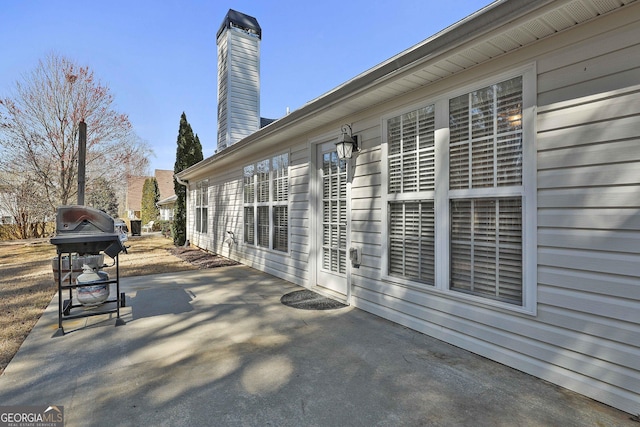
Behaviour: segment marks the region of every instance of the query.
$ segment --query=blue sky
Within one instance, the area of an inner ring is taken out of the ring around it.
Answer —
[[[327,0],[311,2],[293,0],[0,0],[0,96],[7,96],[21,75],[34,69],[40,59],[53,52],[67,57],[80,65],[89,66],[101,82],[109,86],[115,98],[115,110],[129,116],[136,133],[150,144],[156,155],[151,159],[151,169],[173,169],[180,115],[184,110],[190,124],[201,140],[205,158],[212,155],[216,147],[216,33],[229,8],[257,17],[263,32],[261,47],[261,117],[282,118],[288,106],[292,111],[357,75],[418,43],[441,30],[489,4],[491,0],[451,0],[447,1],[403,0],[390,1],[368,0],[347,1]]]

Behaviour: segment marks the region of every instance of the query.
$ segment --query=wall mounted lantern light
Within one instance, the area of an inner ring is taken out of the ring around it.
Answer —
[[[335,144],[337,152],[339,158],[343,160],[352,158],[353,153],[359,152],[358,140],[358,136],[353,136],[352,131],[351,125],[345,124],[341,129],[341,134]]]

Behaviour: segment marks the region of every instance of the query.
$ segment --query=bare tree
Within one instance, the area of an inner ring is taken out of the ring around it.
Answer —
[[[134,134],[127,116],[113,110],[113,98],[108,87],[100,83],[88,67],[79,66],[67,58],[51,53],[45,60],[41,60],[36,68],[16,83],[15,92],[10,97],[0,98],[0,171],[12,176],[21,175],[37,181],[41,194],[37,195],[46,201],[52,213],[56,206],[74,203],[77,192],[78,152],[78,125],[82,119],[87,123],[87,185],[93,179],[102,178],[125,185],[129,174],[135,169],[146,169],[151,150],[147,144]]]
[[[13,238],[24,239],[34,237],[43,237],[46,233],[46,225],[51,216],[49,207],[45,200],[39,197],[38,183],[24,175],[9,177],[3,175],[2,183],[0,186],[0,207],[4,213],[10,215],[14,223],[8,228],[9,232],[9,237]]]

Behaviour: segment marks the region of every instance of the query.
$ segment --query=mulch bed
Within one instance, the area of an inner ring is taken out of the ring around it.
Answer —
[[[236,265],[241,264],[238,262],[225,257],[196,248],[190,247],[174,247],[167,249],[171,254],[195,266],[200,269],[204,269]]]

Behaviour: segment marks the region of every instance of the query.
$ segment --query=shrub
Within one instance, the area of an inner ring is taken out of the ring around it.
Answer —
[[[153,225],[154,231],[161,231],[161,232],[163,236],[168,238],[172,238],[172,221],[166,220],[162,220],[157,222]]]

